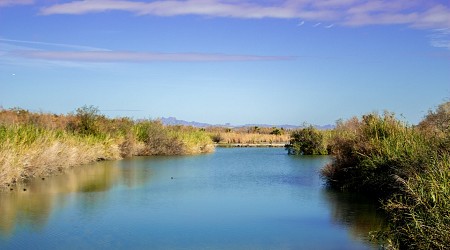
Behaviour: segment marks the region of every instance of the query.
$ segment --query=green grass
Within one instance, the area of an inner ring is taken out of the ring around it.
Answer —
[[[330,141],[330,148],[334,158],[333,162],[322,169],[322,175],[330,187],[338,189],[369,193],[380,199],[383,209],[387,212],[389,226],[387,230],[376,233],[377,238],[383,240],[389,248],[410,249],[447,249],[450,245],[450,154],[449,141],[450,101],[441,105],[435,112],[431,111],[418,126],[412,126],[397,120],[393,114],[387,113],[382,115],[374,114],[365,115],[361,119],[353,118],[347,121],[338,123]]]
[[[96,108],[91,106],[78,109],[76,114],[58,115],[34,113],[19,109],[7,110],[0,110],[0,187],[25,181],[36,176],[43,176],[61,171],[72,166],[84,164],[98,160],[119,159],[123,157],[131,157],[137,155],[180,155],[206,153],[214,150],[213,144],[208,134],[195,128],[178,126],[174,127],[164,126],[158,121],[149,120],[136,122],[127,118],[109,119],[100,114]]]

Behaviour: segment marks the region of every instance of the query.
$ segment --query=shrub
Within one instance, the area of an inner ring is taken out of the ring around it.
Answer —
[[[282,133],[282,131],[281,130],[277,128],[273,128],[272,132],[270,132],[270,134],[275,135],[281,135]]]
[[[331,153],[335,156],[334,161],[322,170],[322,174],[330,186],[340,189],[347,190],[356,190],[375,193],[381,196],[391,193],[398,187],[393,176],[396,175],[405,178],[411,173],[420,170],[423,160],[430,151],[425,138],[411,127],[397,120],[393,113],[385,113],[384,115],[372,114],[364,115],[361,120],[353,118],[346,122],[342,122],[337,124],[336,130],[330,142]]]
[[[304,155],[324,155],[328,154],[327,148],[324,139],[323,133],[312,126],[297,130],[291,133],[290,144],[286,145],[286,148],[289,152],[289,154]]]

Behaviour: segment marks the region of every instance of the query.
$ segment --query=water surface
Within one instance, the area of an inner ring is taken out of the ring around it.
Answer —
[[[0,193],[0,249],[248,249],[370,249],[375,248],[364,239],[368,232],[379,228],[381,219],[373,204],[353,195],[336,193],[325,189],[317,172],[331,159],[327,157],[288,156],[284,150],[279,148],[218,148],[215,154],[180,157],[141,157],[119,161],[98,163],[78,168],[63,175],[32,181],[28,186],[9,192]]]

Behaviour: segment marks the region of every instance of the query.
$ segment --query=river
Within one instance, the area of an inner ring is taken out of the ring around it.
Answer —
[[[159,157],[138,157],[119,161],[103,162],[75,168],[67,173],[52,177],[35,179],[27,185],[0,193],[0,249],[249,249],[373,249],[378,247],[366,241],[368,231],[379,229],[382,221],[375,204],[353,194],[342,194],[326,189],[319,175],[319,170],[332,159],[328,157],[289,156],[282,148],[217,148],[215,153],[195,156]]]

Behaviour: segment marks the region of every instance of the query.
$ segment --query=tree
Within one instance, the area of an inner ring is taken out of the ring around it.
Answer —
[[[81,107],[76,110],[76,117],[78,118],[77,131],[82,134],[87,135],[94,135],[98,134],[98,127],[96,123],[97,119],[101,117],[100,112],[98,108],[94,106],[90,106],[84,105],[86,106]]]

